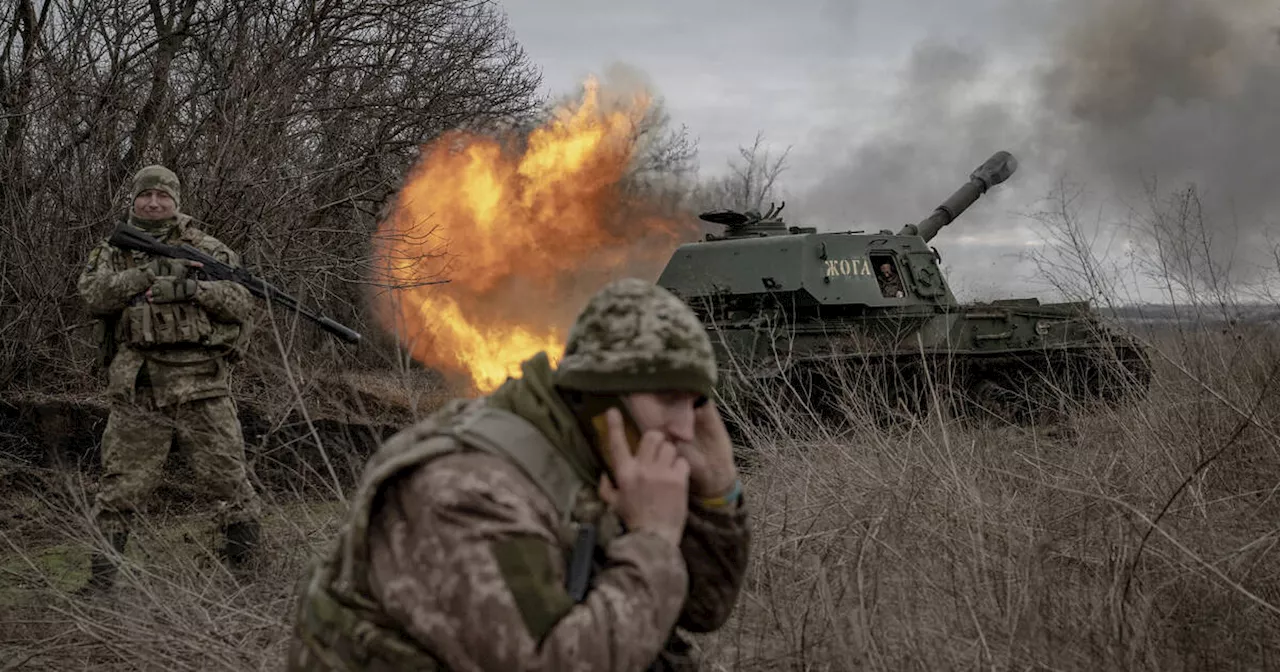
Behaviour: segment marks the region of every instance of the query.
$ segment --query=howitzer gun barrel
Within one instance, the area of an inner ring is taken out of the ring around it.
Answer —
[[[898,235],[919,235],[927,242],[934,238],[942,228],[950,223],[967,209],[990,188],[1007,180],[1017,170],[1017,160],[1008,151],[998,151],[969,175],[969,181],[957,190],[928,216],[917,224],[908,224],[899,231]]]

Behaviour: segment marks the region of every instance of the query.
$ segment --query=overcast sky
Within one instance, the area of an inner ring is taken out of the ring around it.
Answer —
[[[1275,29],[1280,11],[1264,0],[904,0],[890,3],[865,0],[649,0],[642,2],[567,0],[503,0],[511,28],[531,59],[541,66],[548,94],[570,92],[588,75],[621,63],[642,72],[669,110],[698,139],[703,174],[716,173],[760,130],[776,151],[791,146],[790,168],[783,178],[789,222],[832,229],[897,227],[925,216],[995,150],[1011,150],[1021,162],[1017,175],[935,239],[956,289],[974,298],[1043,291],[1025,254],[1040,237],[1035,223],[1019,213],[1034,210],[1062,174],[1090,188],[1091,221],[1141,199],[1142,178],[1156,174],[1166,186],[1193,180],[1205,190],[1219,221],[1232,220],[1217,236],[1220,253],[1246,271],[1270,226],[1280,199],[1280,58]],[[1102,226],[1107,241],[1117,231]]]

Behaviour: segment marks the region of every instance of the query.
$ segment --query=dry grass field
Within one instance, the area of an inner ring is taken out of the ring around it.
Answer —
[[[932,417],[887,428],[858,422],[868,409],[849,407],[850,427],[836,434],[790,413],[747,427],[741,450],[750,458],[745,490],[754,518],[754,549],[747,585],[732,620],[720,632],[697,639],[710,670],[938,669],[1151,670],[1264,669],[1280,663],[1280,575],[1275,550],[1279,517],[1280,338],[1265,326],[1151,332],[1156,376],[1148,398],[1116,409],[1073,407],[1062,421],[1048,426],[1014,426]],[[268,561],[253,580],[237,581],[213,559],[213,528],[177,475],[154,498],[147,528],[132,540],[121,585],[106,599],[82,600],[69,592],[85,579],[87,563],[86,498],[95,484],[79,471],[47,469],[8,479],[0,533],[0,669],[278,670],[287,639],[293,584],[307,557],[331,532],[343,507],[337,496],[278,487],[269,490]],[[325,479],[320,469],[297,478]]]
[[[737,427],[754,534],[750,571],[734,615],[722,630],[695,639],[706,670],[1280,670],[1280,437],[1280,239],[1275,238],[1275,16],[1263,3],[1122,1],[965,5],[965,15],[1007,17],[956,22],[932,10],[927,37],[872,31],[908,59],[897,83],[878,52],[868,80],[858,59],[819,59],[815,85],[741,89],[698,60],[696,98],[732,106],[734,123],[776,123],[782,138],[816,138],[820,146],[795,146],[812,171],[784,189],[790,149],[774,151],[761,134],[721,171],[705,172],[734,130],[717,107],[711,152],[701,153],[685,104],[639,62],[607,66],[599,106],[592,81],[558,92],[508,24],[502,3],[478,0],[287,2],[229,0],[0,3],[5,46],[0,49],[0,670],[279,670],[288,639],[295,581],[339,521],[355,474],[381,438],[437,407],[449,393],[441,371],[463,370],[468,338],[483,365],[503,359],[492,335],[544,333],[567,311],[606,275],[656,277],[677,242],[713,232],[695,213],[792,201],[787,224],[816,228],[893,226],[924,216],[988,152],[1008,146],[1029,164],[1007,201],[993,194],[936,238],[948,284],[1089,301],[1101,309],[1178,303],[1138,329],[1155,366],[1150,394],[1117,408],[1068,403],[1048,422],[959,421],[943,411],[889,424],[875,401],[846,401],[840,428],[815,422],[801,394],[765,396],[765,408],[724,407]],[[215,560],[211,510],[179,459],[152,498],[113,592],[95,599],[78,597],[95,543],[87,513],[100,477],[98,444],[106,415],[93,320],[76,285],[90,252],[126,211],[134,170],[158,161],[183,180],[182,207],[240,256],[250,271],[366,337],[355,349],[267,301],[234,381],[253,477],[265,500],[265,561],[252,577],[233,577]],[[633,19],[635,2],[622,19],[670,64],[688,49],[756,36],[724,23],[696,35]],[[760,11],[762,48],[720,60],[758,82],[806,49],[769,48],[806,35]],[[567,32],[555,41],[586,59],[590,42],[616,47],[580,10],[556,12],[537,12]],[[1063,171],[1042,203],[1023,198]],[[986,41],[968,28],[977,20],[1002,33]],[[1041,84],[1018,90],[1012,75],[1023,70]],[[1247,322],[1231,317],[1245,300],[1258,307]],[[436,304],[433,286],[447,280],[450,299]],[[457,167],[484,156],[486,170]]]

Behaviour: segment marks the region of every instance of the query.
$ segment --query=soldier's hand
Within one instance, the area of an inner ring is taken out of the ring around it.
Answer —
[[[165,277],[156,279],[146,293],[147,302],[164,303],[182,301],[193,299],[199,291],[199,287],[197,281],[193,279],[182,280]]]
[[[616,484],[606,474],[601,477],[600,497],[613,508],[630,531],[648,530],[679,546],[688,513],[689,464],[660,431],[645,432],[633,456],[624,431],[622,416],[616,408],[607,411],[609,447]]]
[[[170,268],[173,276],[179,279],[186,279],[190,277],[192,269],[200,269],[204,267],[202,262],[186,259],[169,259]]]
[[[738,477],[734,462],[732,441],[714,401],[710,400],[695,410],[695,438],[693,444],[682,444],[679,450],[690,466],[692,494],[700,498],[710,498],[724,495],[732,489]]]

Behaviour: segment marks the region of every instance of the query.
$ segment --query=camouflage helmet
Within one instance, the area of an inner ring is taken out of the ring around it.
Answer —
[[[609,283],[589,300],[571,328],[563,355],[555,373],[555,383],[561,387],[594,393],[615,394],[648,391],[681,390],[711,396],[717,380],[717,365],[710,341],[702,324],[686,304],[666,290],[652,283],[633,278],[626,278]]]
[[[149,165],[138,171],[133,178],[132,198],[136,199],[139,194],[149,189],[154,189],[162,191],[170,195],[175,203],[175,207],[180,208],[180,196],[181,186],[177,175],[166,167],[159,165]]]

